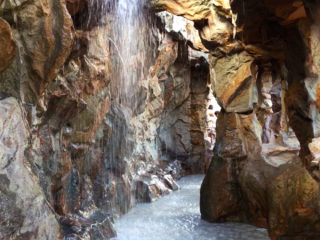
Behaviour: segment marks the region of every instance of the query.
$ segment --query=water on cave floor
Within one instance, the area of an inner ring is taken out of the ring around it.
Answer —
[[[199,208],[200,186],[203,179],[202,175],[183,177],[179,182],[181,189],[152,203],[139,204],[127,214],[120,219],[116,221],[115,225],[118,235],[116,240],[210,240],[269,240],[266,230],[249,225],[237,223],[212,224],[201,220]]]

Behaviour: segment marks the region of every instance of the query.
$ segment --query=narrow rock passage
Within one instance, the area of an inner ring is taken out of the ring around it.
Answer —
[[[266,230],[243,224],[234,223],[216,224],[212,224],[201,220],[199,208],[200,186],[203,179],[202,175],[183,177],[179,182],[182,189],[166,196],[151,204],[139,204],[126,215],[119,219],[115,224],[118,235],[117,240],[210,240],[269,240]]]

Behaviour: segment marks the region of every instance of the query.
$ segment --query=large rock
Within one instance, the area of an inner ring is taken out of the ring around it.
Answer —
[[[237,184],[237,180],[234,175],[232,166],[235,165],[231,159],[223,159],[216,156],[211,162],[210,166],[208,170],[205,178],[201,186],[201,192],[200,205],[201,215],[202,219],[212,222],[234,221],[238,221],[243,220],[239,216],[240,207],[238,189]]]
[[[68,64],[66,64],[64,73],[59,75],[48,87],[46,94],[47,116],[51,122],[51,128],[59,129],[64,124],[68,124],[72,129],[72,142],[83,143],[92,141],[98,129],[102,122],[104,117],[108,112],[110,108],[110,99],[107,88],[110,81],[110,66],[109,49],[104,37],[107,33],[106,28],[95,28],[87,32],[78,30],[76,40],[77,44],[71,53]],[[79,53],[84,54],[79,56]]]
[[[166,11],[163,11],[157,14],[160,18],[162,22],[164,25],[166,32],[175,36],[180,40],[189,41],[192,45],[192,47],[199,51],[208,52],[208,49],[204,46],[200,37],[199,32],[195,27],[195,26],[194,22],[183,17],[174,15]]]
[[[232,24],[231,18],[229,18],[228,14],[219,14],[218,10],[210,12],[212,13],[207,17],[207,25],[204,25],[200,30],[200,36],[203,41],[204,45],[208,48],[214,50],[215,47],[221,47],[221,49],[225,49],[226,53],[227,52],[232,49],[234,49],[236,45],[231,43],[234,42],[231,40],[233,35],[234,26]]]
[[[169,194],[173,191],[171,190],[176,190],[180,187],[177,184],[170,175],[159,176],[155,175],[150,175],[152,176],[144,175],[146,176],[141,176],[140,179],[137,179],[135,185],[135,190],[136,200],[139,202],[152,202],[159,198],[161,196]]]
[[[27,68],[30,80],[28,83],[36,95],[42,95],[48,85],[56,76],[59,70],[63,65],[69,54],[73,40],[72,27],[72,20],[66,8],[64,0],[47,0],[43,1],[27,1],[14,3],[11,1],[4,1],[3,6],[3,14],[5,18],[15,23],[17,38],[19,38],[19,48],[21,48],[21,56],[28,66]]]
[[[215,149],[215,155],[201,187],[201,198],[200,205],[202,218],[209,221],[241,221],[267,228],[272,239],[283,239],[280,237],[305,236],[318,236],[319,230],[316,223],[319,219],[319,207],[320,202],[318,184],[301,164],[298,154],[298,149],[269,144],[261,144],[261,127],[254,114],[246,115],[231,113],[220,113],[218,121],[217,142]]]
[[[234,22],[235,17],[232,13],[229,1],[209,1],[205,0],[201,1],[191,1],[181,0],[177,1],[169,0],[152,0],[152,6],[157,10],[165,10],[179,16],[183,16],[187,19],[195,22],[194,25],[199,31],[199,35],[201,38],[202,44],[205,48],[200,49],[203,50],[209,49],[213,52],[220,53],[222,52],[229,53],[235,49],[241,49],[241,47],[233,37],[235,33]],[[188,31],[193,29],[188,27]],[[193,40],[198,40],[198,35],[197,37]]]
[[[200,206],[202,217],[206,220],[213,221],[238,220],[243,220],[240,204],[238,180],[238,176],[240,168],[244,163],[243,163],[251,152],[246,146],[248,146],[252,152],[259,152],[260,145],[258,138],[260,130],[258,126],[255,131],[252,126],[255,125],[259,126],[256,118],[254,114],[247,116],[241,116],[241,114],[220,112],[218,117],[217,126],[217,137],[214,152],[214,156],[201,187],[201,193]],[[250,129],[245,130],[244,126],[246,126]],[[249,138],[244,138],[244,134]],[[251,145],[254,141],[255,145]]]
[[[0,162],[1,168],[0,175],[2,183],[0,189],[0,218],[3,223],[0,228],[0,239],[62,239],[60,228],[55,215],[52,211],[52,207],[47,202],[38,183],[38,179],[32,173],[30,167],[26,161],[24,155],[25,151],[28,146],[28,141],[29,133],[20,107],[16,99],[10,97],[0,101],[0,109],[1,117],[0,122],[1,128],[0,149]]]
[[[212,80],[212,87],[215,93],[217,100],[222,107],[224,109],[228,112],[236,112],[238,113],[252,111],[254,107],[258,100],[258,94],[256,84],[256,72],[257,70],[253,63],[253,57],[249,55],[245,52],[241,52],[243,53],[233,55],[218,59],[217,61],[212,60],[211,66],[214,70],[214,76],[211,76]]]
[[[280,239],[285,236],[317,236],[319,233],[316,223],[319,219],[319,193],[318,184],[300,164],[300,162],[295,153],[287,149],[278,150],[275,148],[268,155],[262,154],[265,160],[259,159],[249,161],[240,172],[239,183],[242,190],[243,201],[245,205],[247,221],[256,225],[268,228],[271,239]],[[271,158],[276,156],[276,161],[279,165],[273,165]]]
[[[205,172],[208,165],[205,155],[206,153],[206,145],[204,139],[205,134],[207,130],[206,107],[209,90],[207,85],[207,81],[209,77],[209,67],[205,54],[192,55],[193,52],[179,43],[179,48],[178,57],[173,65],[169,67],[166,73],[167,77],[163,79],[160,84],[163,94],[162,96],[164,103],[158,134],[161,146],[161,160],[168,163],[177,159],[181,162],[186,174],[195,173],[201,173]],[[187,57],[189,53],[189,63],[185,65],[184,60],[181,56]]]

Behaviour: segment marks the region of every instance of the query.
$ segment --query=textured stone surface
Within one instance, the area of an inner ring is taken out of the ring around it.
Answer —
[[[212,6],[211,2],[207,0],[198,1],[178,0],[179,1],[167,0],[157,0],[152,2],[152,3],[156,9],[165,10],[167,10],[172,13],[179,16],[183,16],[191,20],[201,20],[207,17],[210,13],[210,6]]]
[[[109,5],[104,1],[67,1],[49,0],[44,2],[34,1],[5,1],[1,6],[0,15],[10,23],[19,51],[15,60],[0,76],[1,99],[11,96],[20,101],[16,106],[22,109],[25,123],[29,130],[27,140],[24,147],[24,158],[14,157],[12,161],[24,160],[35,182],[35,186],[40,192],[38,197],[45,201],[58,220],[55,224],[58,230],[51,230],[50,234],[61,233],[61,237],[73,239],[109,239],[115,235],[111,220],[126,213],[138,201],[152,201],[179,188],[171,176],[180,177],[188,173],[197,173],[204,172],[208,164],[205,155],[204,133],[206,129],[205,108],[208,91],[207,84],[209,68],[206,54],[193,54],[189,59],[187,41],[194,38],[194,46],[200,49],[205,49],[192,22],[188,22],[191,33],[177,37],[181,31],[167,29],[161,35],[150,22],[153,15],[134,7],[125,13],[126,17],[120,16],[121,8],[116,11],[111,7],[119,3],[113,2]],[[144,24],[133,24],[129,31],[122,32],[133,16]],[[127,49],[127,42],[122,42],[125,35],[132,38],[131,46],[138,49]],[[44,211],[39,216],[45,222],[53,218]],[[148,39],[147,43],[133,39],[138,34]],[[36,235],[37,224],[30,224],[31,233]],[[171,152],[168,156],[164,149],[164,143]],[[164,19],[163,25],[170,25],[169,19]],[[169,125],[172,133],[166,132]],[[20,207],[11,211],[19,212]],[[195,83],[191,85],[190,76]],[[22,178],[28,173],[22,172]],[[55,239],[50,235],[47,239]]]
[[[32,174],[29,164],[25,160],[24,153],[28,145],[29,132],[27,128],[27,123],[23,118],[23,114],[18,103],[14,98],[10,97],[0,101],[0,110],[1,116],[0,124],[1,128],[0,149],[0,161],[1,169],[0,174],[2,182],[0,190],[0,218],[2,222],[0,229],[0,237],[3,239],[62,239],[61,230],[55,215],[43,195],[41,189],[38,184],[36,176]]]
[[[69,12],[72,16],[78,13],[84,9],[86,7],[88,7],[88,0],[66,0],[66,5]]]
[[[22,55],[23,59],[25,59],[28,69],[28,74],[30,79],[29,83],[35,94],[42,95],[48,85],[55,77],[59,69],[64,63],[69,53],[72,43],[73,37],[71,29],[72,27],[72,20],[66,9],[64,0],[47,0],[42,2],[36,1],[28,1],[19,7],[9,1],[5,1],[4,6],[4,17],[10,20],[12,17],[16,24],[20,42],[23,48]],[[59,21],[54,21],[55,17],[59,19]]]
[[[187,1],[183,0],[179,1],[165,0],[155,0],[151,2],[154,9],[159,10],[165,10],[179,16],[183,16],[187,19],[195,21],[194,25],[199,31],[199,35],[202,43],[205,48],[201,50],[209,49],[219,54],[222,52],[227,52],[229,53],[235,49],[241,49],[240,44],[234,39],[231,37],[235,34],[233,25],[235,17],[232,14],[231,7],[229,1],[209,1],[205,0],[201,1]],[[194,35],[197,37],[193,40],[197,40],[198,36]],[[192,30],[189,26],[187,29]]]
[[[320,83],[317,88],[316,93],[317,94],[316,97],[317,101],[316,102],[319,112],[320,110]]]
[[[312,1],[237,0],[231,1],[155,0],[151,2],[153,9],[169,11],[155,15],[138,1],[124,7],[113,1],[47,0],[43,1],[29,0],[10,1],[4,0],[0,6],[0,42],[0,46],[7,51],[0,52],[0,90],[1,105],[8,109],[0,116],[0,121],[4,123],[3,156],[3,183],[0,205],[10,226],[0,231],[5,237],[36,239],[48,234],[48,240],[60,237],[90,239],[107,239],[113,236],[112,217],[124,214],[138,201],[151,201],[178,188],[170,176],[180,177],[185,174],[204,172],[208,165],[208,157],[213,156],[204,139],[208,130],[206,115],[209,93],[213,92],[222,108],[218,116],[214,156],[201,190],[201,210],[203,218],[213,221],[243,221],[268,228],[271,239],[316,238],[319,234],[318,224],[319,216],[318,182],[320,178],[317,159],[317,139],[320,133],[319,72],[319,32],[318,5]],[[22,180],[27,181],[31,189],[26,193],[22,187]],[[31,218],[37,218],[43,223],[29,222]],[[9,113],[13,113],[14,119],[10,121]],[[210,139],[215,138],[212,130]]]
[[[15,57],[17,48],[13,38],[12,33],[10,26],[4,19],[0,18],[0,37],[1,35],[0,42],[0,48],[2,49],[0,55],[0,73],[6,69],[11,63],[14,58]]]
[[[215,73],[212,77],[212,88],[214,89],[217,100],[222,107],[228,112],[245,112],[252,111],[254,107],[258,100],[256,83],[255,80],[255,75],[256,68],[253,64],[253,58],[245,52],[216,60],[213,64],[213,66]]]
[[[318,24],[317,5],[308,1],[304,4],[300,1],[267,1],[263,2],[249,1],[233,1],[231,5],[232,11],[237,17],[235,24],[235,41],[240,41],[245,52],[226,55],[213,51],[210,59],[212,88],[223,110],[218,116],[216,144],[212,161],[201,189],[201,210],[203,218],[212,221],[243,221],[268,228],[271,239],[316,239],[319,234],[317,223],[319,218],[318,163],[315,159],[317,149],[314,137],[318,136],[319,112],[317,108],[318,68]],[[249,79],[255,80],[250,84],[242,84]],[[306,13],[305,7],[309,7],[309,17]],[[276,16],[278,22],[271,20]],[[313,22],[305,18],[313,18]],[[286,41],[287,47],[282,47]]]
[[[192,47],[196,49],[204,52],[208,52],[208,50],[203,44],[201,40],[201,38],[198,31],[195,27],[195,26],[194,22],[183,17],[174,15],[166,11],[162,11],[162,12],[156,14],[161,18],[161,20],[164,25],[166,32],[176,35],[178,35],[179,40],[185,40],[191,43]]]
[[[203,219],[211,221],[242,221],[252,223],[258,226],[268,228],[271,239],[277,239],[282,236],[292,236],[296,234],[307,235],[308,229],[312,229],[310,236],[317,234],[316,222],[319,218],[319,192],[317,183],[304,167],[300,165],[297,155],[298,149],[283,147],[277,145],[261,144],[261,127],[254,116],[244,116],[240,114],[229,113],[220,113],[217,125],[223,123],[226,129],[218,129],[215,154],[201,188],[201,211]],[[223,135],[228,131],[228,137]],[[301,220],[305,225],[300,225]]]

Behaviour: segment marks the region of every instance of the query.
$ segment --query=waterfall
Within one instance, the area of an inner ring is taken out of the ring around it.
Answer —
[[[132,109],[137,107],[137,101],[139,101],[139,90],[144,80],[146,80],[151,61],[153,57],[155,39],[152,33],[152,22],[145,6],[146,2],[143,0],[119,0],[115,6],[114,17],[111,21],[110,26],[111,35],[108,38],[112,51],[112,66],[113,76],[118,79],[112,83],[112,98],[119,103]]]
[[[142,0],[105,0],[98,6],[92,5],[91,15],[99,15],[101,11],[105,13],[104,23],[106,27],[105,38],[108,44],[110,53],[110,71],[111,79],[108,88],[110,90],[111,108],[105,119],[105,124],[110,128],[110,136],[107,142],[101,146],[104,150],[104,162],[106,169],[111,170],[107,180],[111,188],[117,185],[117,189],[111,197],[111,208],[114,215],[118,216],[126,212],[132,207],[134,198],[130,192],[137,159],[135,154],[137,142],[135,135],[137,130],[132,122],[135,117],[144,111],[147,93],[147,80],[150,66],[154,63],[157,51],[157,37],[154,33],[152,14],[148,12],[149,10],[145,7],[146,1]]]

